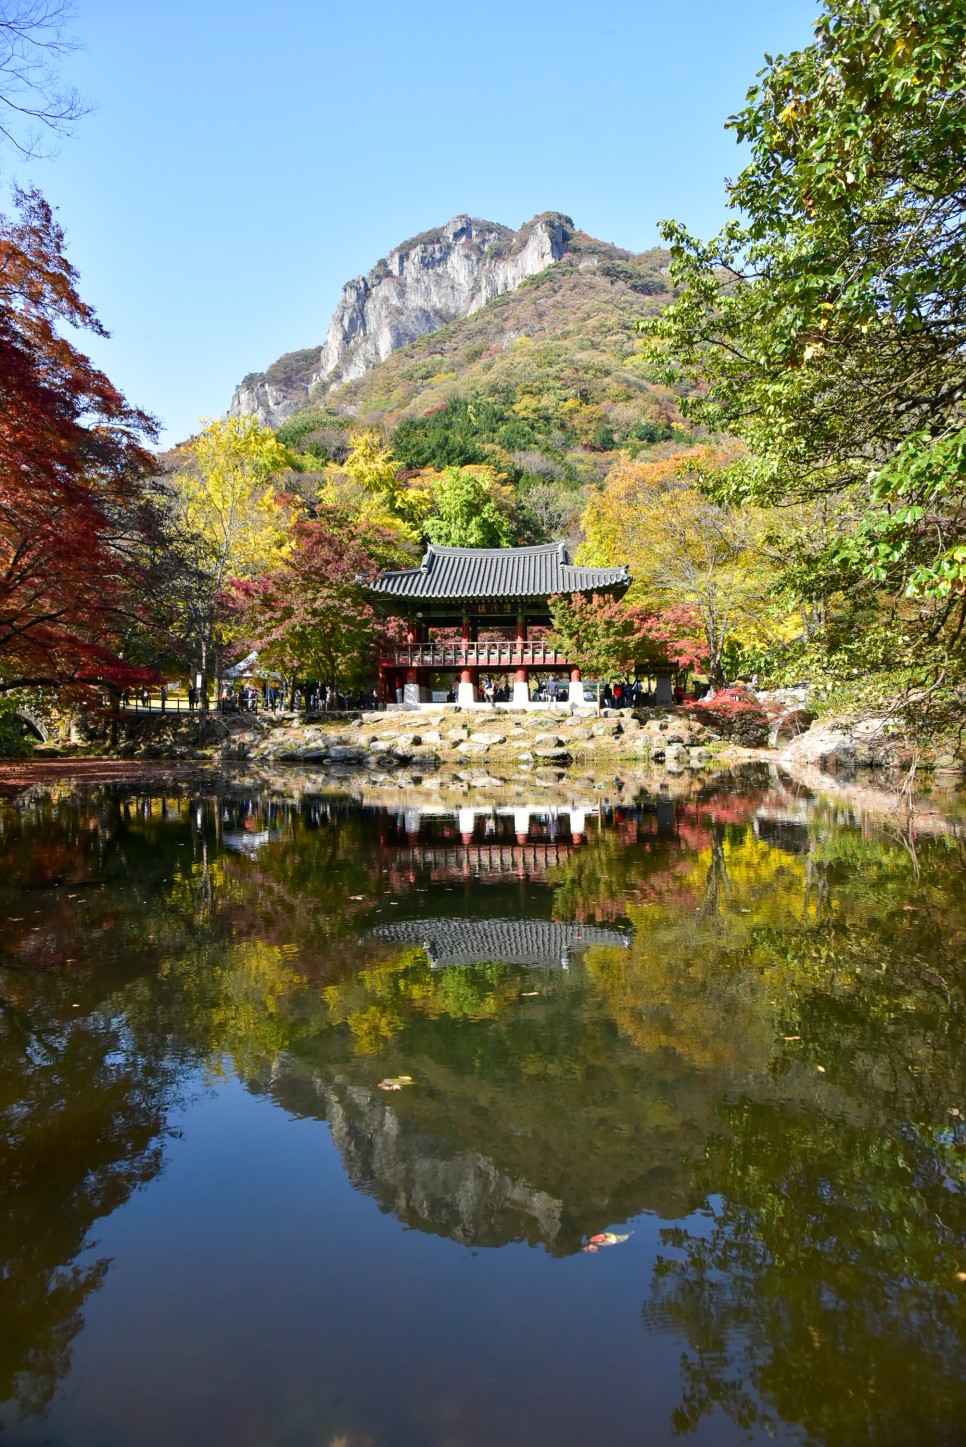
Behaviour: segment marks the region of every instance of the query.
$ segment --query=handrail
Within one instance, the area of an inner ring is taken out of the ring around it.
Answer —
[[[541,642],[504,642],[431,643],[396,645],[382,660],[384,664],[409,667],[452,668],[475,667],[569,667],[567,655]]]

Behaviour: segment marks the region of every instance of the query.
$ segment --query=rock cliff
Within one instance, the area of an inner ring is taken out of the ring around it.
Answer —
[[[535,217],[516,232],[502,225],[459,215],[441,227],[402,243],[364,277],[347,282],[322,346],[286,354],[263,373],[249,374],[234,392],[229,415],[254,415],[275,426],[306,404],[314,387],[329,390],[361,376],[402,346],[457,319],[469,315],[565,257],[575,228],[570,218],[554,212]]]

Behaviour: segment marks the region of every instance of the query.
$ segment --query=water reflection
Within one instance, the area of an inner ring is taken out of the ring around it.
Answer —
[[[651,1213],[668,1224],[641,1290],[646,1333],[679,1337],[685,1356],[671,1432],[695,1431],[724,1412],[741,1427],[802,1432],[816,1443],[951,1441],[965,1402],[966,1240],[963,843],[956,830],[871,818],[769,778],[753,788],[722,780],[679,797],[431,800],[417,796],[397,811],[365,810],[348,799],[223,791],[202,797],[134,797],[115,789],[37,791],[0,807],[0,1103],[2,1127],[0,1418],[42,1413],[68,1373],[87,1302],[111,1274],[95,1246],[96,1226],[162,1170],[170,1112],[190,1093],[232,1075],[294,1117],[326,1119],[352,1185],[410,1227],[478,1249],[525,1241],[560,1259],[577,1253],[589,1235]],[[387,1095],[378,1082],[405,1072],[416,1085]]]

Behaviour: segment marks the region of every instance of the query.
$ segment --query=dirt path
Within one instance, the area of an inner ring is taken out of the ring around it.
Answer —
[[[77,758],[64,759],[0,761],[0,796],[11,796],[40,783],[75,783],[81,785],[95,785],[108,783],[164,785],[183,785],[210,779],[219,772],[200,763],[175,763],[162,760],[157,761]]]

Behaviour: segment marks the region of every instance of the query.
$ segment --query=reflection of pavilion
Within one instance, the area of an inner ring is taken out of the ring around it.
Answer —
[[[531,919],[511,919],[425,918],[395,921],[373,928],[371,937],[395,943],[417,945],[425,949],[433,968],[496,962],[529,966],[557,965],[568,969],[573,953],[594,945],[628,948],[630,936],[622,931],[579,924]]]
[[[235,830],[222,832],[221,841],[224,847],[235,852],[240,853],[253,857],[266,845],[281,835],[266,828],[252,832]]]
[[[380,829],[380,846],[394,855],[394,864],[410,871],[429,870],[435,878],[476,875],[537,877],[569,856],[585,842],[589,819],[597,825],[597,805],[584,803],[556,805],[539,803],[510,806],[465,806],[458,808],[435,806],[408,809],[383,816]]]

